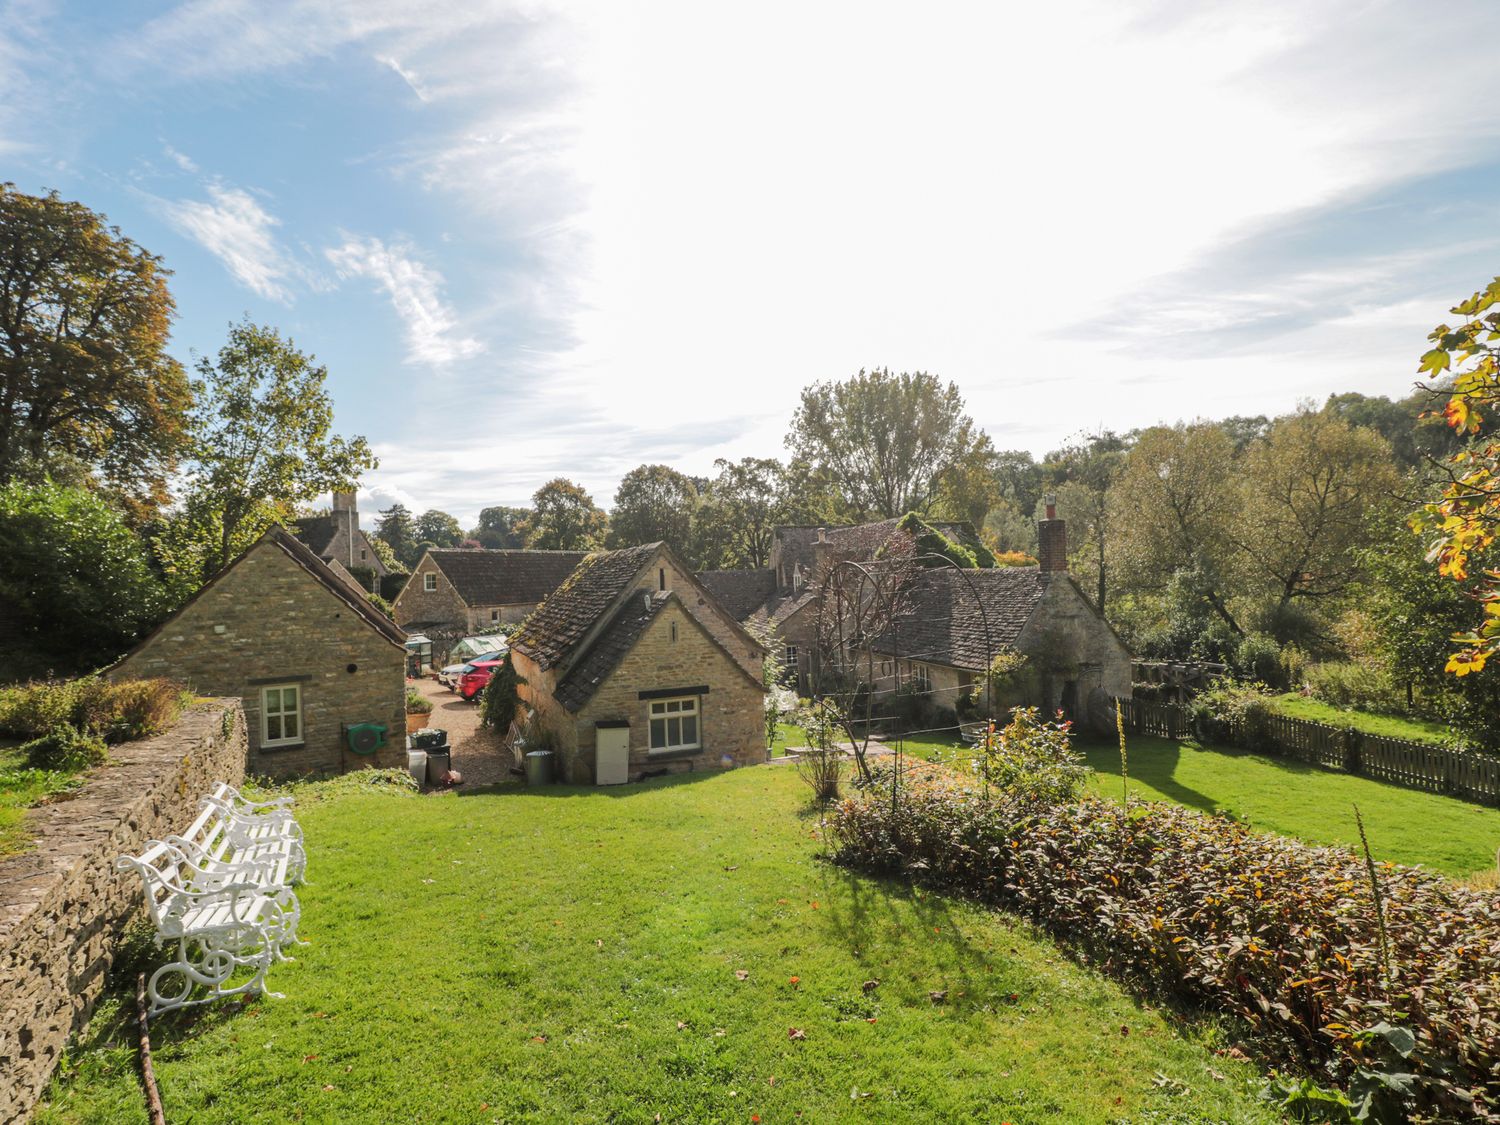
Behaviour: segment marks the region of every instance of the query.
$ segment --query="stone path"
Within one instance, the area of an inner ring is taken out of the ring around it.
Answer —
[[[449,745],[452,749],[451,766],[463,776],[463,789],[508,782],[519,782],[520,778],[509,772],[513,761],[510,751],[501,745],[499,735],[481,725],[478,704],[466,702],[433,679],[424,679],[416,683],[418,690],[434,704],[429,726],[442,728],[447,732]]]

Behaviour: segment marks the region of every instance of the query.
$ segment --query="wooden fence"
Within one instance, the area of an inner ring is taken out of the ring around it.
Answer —
[[[1409,788],[1445,794],[1490,805],[1500,805],[1500,758],[1361,732],[1357,730],[1281,715],[1257,715],[1244,722],[1210,721],[1202,731],[1196,731],[1185,707],[1169,701],[1119,700],[1127,731],[1173,739],[1199,734],[1210,747],[1217,741],[1264,753],[1279,755]]]

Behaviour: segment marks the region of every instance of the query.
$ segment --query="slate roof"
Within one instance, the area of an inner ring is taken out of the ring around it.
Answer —
[[[873,558],[899,528],[900,519],[892,518],[859,525],[826,528],[825,532],[830,551],[835,557],[861,560]],[[775,528],[782,544],[781,560],[784,565],[800,563],[805,574],[811,578],[816,559],[818,527],[786,525]],[[927,521],[930,526],[954,541],[969,545],[977,540],[972,527],[965,523]]]
[[[599,685],[627,654],[650,623],[675,595],[670,591],[645,594],[628,599],[611,623],[599,636],[585,658],[567,672],[554,691],[554,696],[567,710],[575,712],[590,698]]]
[[[338,519],[330,515],[323,515],[300,518],[293,521],[295,528],[292,533],[306,545],[315,555],[323,556],[327,551],[339,529]]]
[[[1049,579],[1038,567],[953,570],[947,568],[922,570],[906,593],[907,610],[901,617],[894,633],[873,643],[873,650],[932,663],[974,671],[984,670],[988,653],[985,623],[987,617],[991,645],[1013,645],[1044,595]]]
[[[583,558],[571,575],[546,597],[511,640],[511,646],[536,661],[543,671],[560,663],[663,545],[653,543],[620,550],[594,553]]]
[[[770,569],[742,569],[700,572],[697,577],[700,582],[735,620],[742,623],[756,615],[757,611],[763,610],[776,593],[777,585],[776,572]]]
[[[586,557],[585,552],[490,549],[432,548],[427,552],[437,567],[447,578],[461,599],[469,606],[532,604],[540,603],[562,584]]]

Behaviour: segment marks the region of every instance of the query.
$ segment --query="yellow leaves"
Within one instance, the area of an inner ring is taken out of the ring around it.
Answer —
[[[1481,671],[1487,663],[1487,655],[1484,651],[1475,649],[1466,649],[1455,653],[1450,656],[1445,666],[1445,671],[1459,677],[1465,676],[1471,673]]]
[[[1450,363],[1450,357],[1448,352],[1441,348],[1434,348],[1425,353],[1421,358],[1419,364],[1419,373],[1426,372],[1437,375],[1444,371],[1448,370]]]

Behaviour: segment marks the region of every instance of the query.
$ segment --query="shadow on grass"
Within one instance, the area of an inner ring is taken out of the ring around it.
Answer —
[[[1173,802],[1213,814],[1221,808],[1220,802],[1213,797],[1179,782],[1175,775],[1183,757],[1183,745],[1179,742],[1160,738],[1135,736],[1128,743],[1128,768],[1130,777],[1153,787]],[[1098,742],[1081,746],[1095,772],[1117,778],[1121,775],[1118,744]]]
[[[534,786],[513,782],[508,782],[479,787],[457,789],[456,795],[463,798],[502,797],[513,799],[551,799],[589,797],[626,798],[660,789],[703,782],[720,776],[731,771],[715,770],[690,771],[615,785],[600,786],[556,783]]]

